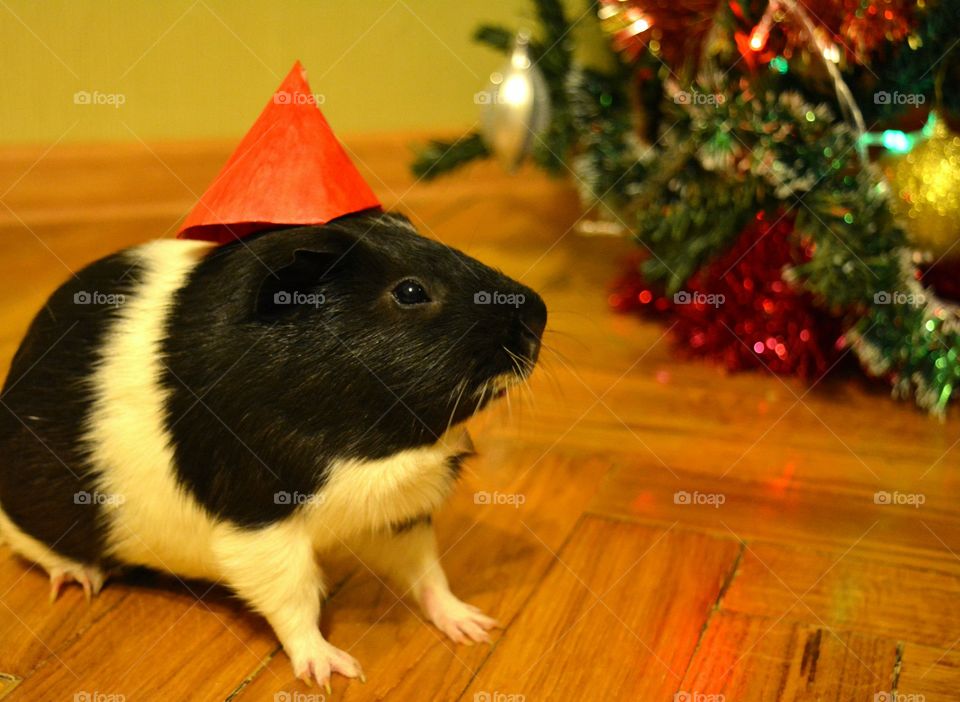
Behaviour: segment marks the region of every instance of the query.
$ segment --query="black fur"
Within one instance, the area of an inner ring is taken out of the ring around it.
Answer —
[[[140,272],[134,257],[122,252],[99,261],[82,270],[54,292],[31,325],[15,355],[0,400],[0,507],[20,529],[69,558],[88,563],[99,563],[103,536],[100,504],[94,493],[92,470],[82,438],[93,400],[92,389],[88,383],[104,338],[119,308],[119,294],[128,298],[136,288]]]
[[[375,459],[434,442],[449,426],[469,417],[481,404],[480,389],[488,379],[515,369],[505,348],[534,362],[547,312],[538,294],[462,253],[416,234],[393,215],[363,215],[347,217],[325,226],[272,231],[218,249],[198,266],[177,296],[163,353],[170,398],[168,412],[179,478],[204,507],[216,515],[244,526],[261,525],[283,518],[298,506],[298,499],[276,499],[277,494],[310,495],[323,486],[330,463],[338,458]],[[403,308],[391,294],[396,284],[412,278],[424,286],[433,302]],[[482,292],[524,296],[519,304],[476,304],[475,295]],[[287,305],[284,295],[303,301]]]
[[[458,478],[462,470],[463,462],[468,458],[476,454],[472,451],[470,451],[456,453],[450,456],[446,459],[448,469],[454,478]]]

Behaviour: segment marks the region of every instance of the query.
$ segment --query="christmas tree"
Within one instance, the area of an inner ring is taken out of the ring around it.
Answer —
[[[496,152],[509,165],[527,155],[549,172],[574,175],[587,210],[621,228],[639,244],[640,261],[615,287],[610,303],[620,310],[647,310],[673,318],[680,340],[693,352],[721,359],[734,369],[761,365],[775,372],[820,377],[849,346],[870,375],[889,379],[897,396],[913,396],[920,406],[943,415],[960,379],[960,308],[946,297],[955,293],[960,233],[960,138],[951,130],[960,107],[960,93],[942,88],[956,84],[960,69],[960,3],[954,1],[844,0],[602,0],[589,8],[606,34],[612,69],[589,68],[575,60],[571,20],[558,0],[534,0],[539,27],[530,40],[502,26],[480,26],[474,38],[513,57],[507,73],[497,75],[485,108],[485,129],[454,142],[433,141],[422,150],[412,168],[429,179]],[[528,140],[499,138],[518,108],[505,93],[509,81],[526,77],[519,113],[525,116]]]

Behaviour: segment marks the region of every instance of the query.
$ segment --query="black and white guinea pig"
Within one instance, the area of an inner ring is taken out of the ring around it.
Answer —
[[[462,421],[527,376],[536,362],[548,312],[537,293],[464,254],[419,235],[406,217],[367,212],[321,226],[274,230],[219,247],[198,241],[157,240],[91,263],[56,291],[37,315],[15,356],[3,393],[0,420],[0,532],[15,551],[47,569],[54,600],[63,582],[78,581],[89,597],[100,589],[108,573],[127,566],[144,566],[186,577],[223,582],[268,620],[291,659],[296,676],[328,684],[331,672],[363,677],[357,660],[325,641],[318,628],[324,581],[315,555],[345,545],[367,564],[394,578],[418,601],[428,619],[455,641],[484,640],[495,621],[453,596],[439,562],[430,516],[452,490],[462,459],[473,451]]]

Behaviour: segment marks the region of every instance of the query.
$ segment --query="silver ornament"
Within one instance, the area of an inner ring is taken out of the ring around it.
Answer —
[[[492,73],[487,91],[479,93],[482,110],[482,133],[487,144],[508,171],[514,171],[531,151],[536,141],[548,128],[550,117],[550,106],[548,86],[541,72],[531,60],[529,48],[529,33],[521,32],[516,35],[514,46],[508,63],[499,71]]]

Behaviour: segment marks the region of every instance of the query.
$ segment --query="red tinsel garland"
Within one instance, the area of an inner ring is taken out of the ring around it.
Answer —
[[[599,0],[598,13],[614,49],[630,62],[649,49],[675,67],[699,55],[701,43],[712,25],[716,11],[723,5],[722,0]],[[844,54],[845,62],[869,65],[874,55],[905,39],[916,25],[916,4],[907,0],[803,0],[797,4],[812,21]],[[727,4],[736,19],[745,24],[736,35],[738,47],[750,64],[754,63],[755,53],[763,51],[767,56],[764,63],[779,53],[789,55],[800,49],[812,47],[813,43],[802,24],[794,21],[777,21],[778,35],[767,45],[765,36],[761,45],[751,46],[749,31],[768,5],[765,0],[729,0]],[[778,20],[785,16],[788,5],[781,2]]]
[[[598,12],[605,30],[610,35],[613,48],[628,60],[634,60],[644,51],[651,48],[672,66],[677,66],[699,55],[701,42],[710,28],[721,0],[599,0]]]
[[[752,67],[757,60],[765,63],[778,54],[790,58],[798,51],[817,48],[804,23],[790,17],[792,8],[806,16],[819,36],[819,40],[833,46],[837,53],[832,60],[848,64],[870,65],[873,58],[906,38],[916,25],[915,4],[906,0],[802,0],[792,4],[783,0],[741,2],[734,0],[729,3],[734,16],[741,24],[742,30],[735,33],[738,49]],[[774,12],[775,28],[770,26],[769,20],[755,24],[757,13],[762,7]]]
[[[782,268],[809,260],[809,252],[797,246],[793,236],[793,217],[767,216],[762,211],[745,229],[734,246],[692,277],[680,292],[669,297],[645,282],[635,263],[615,284],[608,302],[617,311],[658,314],[675,323],[672,334],[693,355],[712,358],[723,363],[730,370],[764,367],[778,374],[793,375],[808,379],[821,377],[836,359],[843,346],[840,322],[815,307],[812,296],[783,281]]]
[[[908,0],[803,0],[802,5],[816,24],[826,29],[834,42],[846,51],[848,60],[868,66],[872,55],[904,40],[913,28],[916,3]],[[803,29],[787,25],[784,29],[794,46],[809,45],[809,39],[805,37]]]

